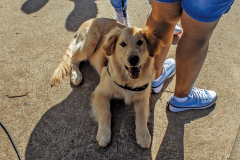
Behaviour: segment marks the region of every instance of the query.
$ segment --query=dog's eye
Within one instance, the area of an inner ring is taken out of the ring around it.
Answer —
[[[126,45],[125,41],[124,43],[123,41],[120,45],[123,47],[127,46]]]
[[[143,44],[143,41],[139,40],[137,41],[137,45],[139,45],[139,46]]]

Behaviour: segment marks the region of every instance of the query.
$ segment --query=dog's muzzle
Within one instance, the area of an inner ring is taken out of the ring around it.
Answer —
[[[125,64],[125,67],[127,70],[131,79],[137,79],[139,77],[140,73],[141,66],[137,67],[138,63],[139,63],[140,59],[138,55],[130,55],[127,60],[128,62],[131,66],[129,67],[128,68]]]
[[[135,66],[139,63],[140,59],[137,55],[130,55],[127,60],[128,62],[131,66],[129,67],[124,64],[126,69],[128,72],[131,79],[137,79],[139,77],[140,73],[141,66],[137,66],[139,67]],[[123,63],[124,63],[124,62],[122,59]]]
[[[139,77],[140,73],[141,66],[137,67],[127,67],[125,64],[125,67],[128,72],[131,79],[137,79]]]

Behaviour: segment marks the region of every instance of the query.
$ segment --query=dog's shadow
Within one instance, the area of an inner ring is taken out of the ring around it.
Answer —
[[[96,18],[98,10],[96,5],[95,0],[70,0],[68,1],[73,1],[75,6],[72,12],[71,12],[66,20],[65,26],[67,30],[72,31],[77,31],[81,24],[87,20],[92,18]],[[28,0],[21,5],[21,9],[24,13],[29,14],[36,12],[43,8],[49,1],[50,0]]]
[[[122,100],[111,100],[112,126],[112,133],[111,140],[107,147],[101,148],[96,141],[97,125],[90,116],[91,111],[90,104],[90,98],[99,81],[99,77],[92,67],[87,63],[85,63],[80,65],[84,80],[80,86],[72,86],[72,91],[67,98],[60,103],[54,106],[45,113],[35,127],[30,137],[25,154],[25,160],[46,159],[52,160],[59,159],[67,160],[94,159],[114,159],[118,160],[123,159],[152,159],[151,149],[143,149],[136,143],[135,132],[135,115],[132,106],[126,106]],[[183,148],[184,124],[201,117],[205,116],[211,112],[214,107],[209,107],[211,108],[201,111],[189,111],[182,113],[172,113],[166,109],[168,121],[168,127],[158,152],[157,159],[184,159]],[[153,135],[154,123],[154,109],[155,105],[162,93],[152,95],[150,101],[150,110],[151,114],[148,125],[151,136]],[[164,88],[173,80],[171,78],[165,83]]]

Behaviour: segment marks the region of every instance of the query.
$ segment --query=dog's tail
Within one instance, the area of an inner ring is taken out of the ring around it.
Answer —
[[[61,83],[64,79],[65,77],[69,75],[71,67],[71,61],[73,54],[74,47],[75,43],[75,37],[71,42],[68,49],[65,53],[63,57],[62,61],[53,74],[52,78],[51,79],[51,87],[55,86],[57,83]]]

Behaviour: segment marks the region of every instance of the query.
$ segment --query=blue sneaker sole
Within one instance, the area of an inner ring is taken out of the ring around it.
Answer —
[[[211,106],[216,102],[217,98],[217,96],[212,102],[204,106],[194,107],[178,107],[173,105],[169,102],[168,101],[169,110],[173,112],[179,112],[188,110],[199,109],[205,109]]]

